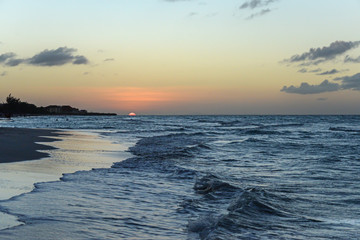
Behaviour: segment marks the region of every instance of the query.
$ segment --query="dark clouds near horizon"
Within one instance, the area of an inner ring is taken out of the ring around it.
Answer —
[[[11,53],[5,53],[0,55],[0,63],[2,63],[8,60],[9,59],[11,59],[16,56],[15,54],[10,52]]]
[[[307,52],[300,54],[296,54],[292,56],[288,59],[284,59],[283,62],[290,63],[300,63],[300,66],[318,65],[320,63],[332,60],[341,55],[352,49],[356,48],[360,45],[360,41],[336,41],[327,46],[316,48],[312,48]],[[349,58],[348,62],[354,59]],[[346,62],[346,58],[344,61]]]
[[[320,68],[309,70],[302,66],[315,66],[321,63],[336,59],[339,60],[339,57],[347,52],[360,46],[360,41],[336,41],[327,46],[316,48],[312,48],[308,51],[301,54],[294,55],[289,58],[282,61],[283,63],[298,64],[297,67],[302,67],[297,72],[304,73],[314,73],[317,75],[335,75],[350,69],[340,70],[334,68],[330,70],[324,71]],[[301,83],[300,86],[285,86],[279,91],[295,94],[315,94],[327,92],[333,92],[343,90],[351,90],[360,91],[360,72],[352,76],[346,76],[334,78],[332,82],[325,80],[319,84],[312,85],[306,82]],[[345,63],[349,62],[356,63],[360,63],[360,56],[357,58],[352,58],[347,55],[342,62]]]
[[[13,67],[23,64],[31,65],[36,66],[61,66],[70,63],[75,64],[73,65],[87,64],[89,63],[88,59],[84,56],[80,55],[73,55],[78,51],[73,48],[64,47],[60,47],[54,50],[49,50],[47,49],[37,54],[30,58],[24,59],[19,58],[15,58],[16,54],[12,53],[7,53],[0,55],[0,63],[6,66]]]
[[[344,60],[345,63],[350,63],[348,62],[356,63],[360,63],[360,56],[356,58],[353,58],[347,55]]]
[[[300,87],[296,87],[292,85],[288,87],[284,86],[280,91],[288,93],[299,94],[305,95],[308,94],[317,94],[321,93],[338,91],[343,90],[349,90],[360,91],[360,73],[358,73],[351,76],[346,76],[335,78],[334,81],[338,81],[340,83],[330,82],[328,80],[324,80],[323,82],[318,85],[311,85],[305,82],[301,83]]]
[[[340,71],[336,69],[332,69],[332,70],[322,72],[317,74],[318,75],[331,75],[339,73]]]
[[[309,70],[305,68],[302,68],[296,72],[303,73],[316,73],[316,75],[331,75],[339,73],[343,71],[347,71],[346,70],[342,70],[342,71],[335,69],[330,70],[321,72],[322,70],[319,68],[311,70]]]
[[[342,90],[343,89],[348,89],[360,91],[360,73],[358,73],[352,76],[346,76],[340,77],[333,79],[336,81],[341,81]]]
[[[323,82],[318,85],[311,85],[305,82],[301,83],[302,84],[298,87],[296,87],[292,85],[288,87],[284,86],[281,90],[282,92],[300,94],[316,94],[326,92],[331,92],[340,90],[340,85],[336,83],[332,83],[327,80],[324,80]]]

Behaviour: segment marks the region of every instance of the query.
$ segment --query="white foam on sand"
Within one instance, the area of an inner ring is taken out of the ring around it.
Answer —
[[[42,151],[50,154],[50,157],[39,160],[28,161],[8,163],[0,163],[0,201],[7,200],[15,196],[32,191],[35,183],[41,182],[56,181],[65,173],[72,173],[81,170],[90,170],[93,168],[108,168],[114,163],[128,158],[132,155],[125,151],[129,147],[118,143],[114,144],[109,140],[100,137],[96,132],[82,131],[66,131],[64,136],[53,137],[63,141],[48,142],[43,144],[55,147],[56,149]],[[18,221],[16,216],[8,215],[10,214],[0,212],[0,230],[17,226],[24,223]]]

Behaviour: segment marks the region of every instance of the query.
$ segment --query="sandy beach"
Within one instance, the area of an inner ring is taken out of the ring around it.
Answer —
[[[49,153],[37,151],[40,150],[48,150],[55,149],[54,147],[41,144],[37,142],[51,142],[59,140],[51,137],[59,136],[59,132],[54,130],[36,129],[12,128],[0,128],[0,157],[1,171],[2,175],[0,181],[0,190],[1,188],[0,200],[7,199],[27,191],[31,191],[35,176],[29,178],[29,174],[36,175],[30,172],[16,171],[12,171],[8,169],[8,164],[25,161],[41,159],[49,156]],[[3,229],[23,224],[18,222],[17,217],[0,212],[1,221],[0,225],[0,229]]]
[[[51,137],[59,136],[59,132],[55,130],[35,129],[11,128],[0,128],[0,163],[16,162],[39,159],[50,156],[48,154],[43,152],[39,152],[38,150],[48,150],[53,148],[53,147],[40,144],[37,142],[50,142],[58,140]]]
[[[93,168],[111,167],[112,163],[128,157],[129,153],[121,153],[128,147],[117,144],[116,145],[104,139],[100,138],[98,134],[87,131],[64,131],[49,129],[4,128],[0,128],[0,202],[4,202],[16,196],[33,191],[35,183],[44,182],[57,181],[65,173],[72,173],[81,170],[89,170]],[[13,215],[5,209],[0,206],[0,230],[14,227],[25,223],[18,220],[17,216]]]

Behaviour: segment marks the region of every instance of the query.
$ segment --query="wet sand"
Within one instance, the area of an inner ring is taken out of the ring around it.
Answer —
[[[25,176],[24,172],[11,171],[7,171],[7,164],[31,160],[35,160],[47,157],[49,157],[49,154],[45,152],[40,152],[37,150],[45,150],[56,149],[53,147],[40,144],[37,142],[51,142],[59,140],[51,137],[59,136],[59,131],[53,130],[34,129],[12,128],[0,128],[0,161],[1,167],[0,190],[1,188],[0,200],[4,200],[21,193],[27,190],[31,190],[33,182]],[[23,224],[17,221],[17,217],[0,212],[1,223],[0,224],[0,230]],[[30,184],[28,189],[23,186],[25,182]],[[16,183],[20,180],[21,184]]]
[[[60,132],[55,130],[35,129],[11,128],[0,128],[0,163],[4,163],[24,161],[31,160],[39,159],[50,156],[44,152],[40,152],[37,150],[48,150],[53,149],[53,147],[40,144],[37,142],[52,142],[58,140],[50,137],[54,137],[59,136]]]
[[[25,193],[31,192],[34,188],[34,184],[40,182],[58,181],[64,173],[72,173],[81,170],[90,170],[93,168],[109,168],[113,162],[117,162],[128,158],[132,155],[125,151],[128,146],[117,143],[115,144],[110,141],[100,137],[99,134],[88,131],[80,131],[36,129],[6,128],[0,128],[0,203]],[[6,229],[25,224],[17,220],[19,219],[13,215],[0,205],[0,231]]]

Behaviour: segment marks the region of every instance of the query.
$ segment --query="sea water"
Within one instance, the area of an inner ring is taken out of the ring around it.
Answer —
[[[17,118],[12,121],[0,122],[0,126],[40,128],[73,129],[95,134],[117,145],[128,146],[128,159],[119,154],[126,149],[111,152],[112,159],[119,159],[105,168],[98,165],[93,168],[63,175],[59,180],[37,183],[32,191],[0,202],[0,210],[18,218],[22,225],[0,231],[0,239],[46,239],[358,239],[360,234],[360,116],[144,116],[128,117],[124,116],[68,117],[67,116]],[[68,155],[74,165],[78,159],[89,159],[96,155],[97,162],[102,162],[109,154],[109,150],[90,147],[81,151],[78,155]],[[61,149],[48,151],[53,158],[61,158]]]

